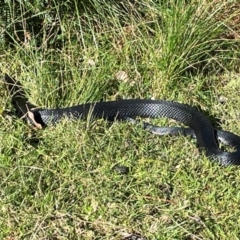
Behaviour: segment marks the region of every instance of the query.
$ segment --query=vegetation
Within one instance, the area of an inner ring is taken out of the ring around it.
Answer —
[[[34,133],[22,120],[12,115],[11,97],[1,82],[0,97],[0,142],[0,239],[125,239],[133,233],[147,239],[238,239],[240,232],[239,188],[240,172],[238,167],[222,167],[211,161],[197,150],[195,141],[184,137],[157,137],[129,123],[108,123],[102,120],[73,122],[65,120],[59,124]],[[20,81],[24,87],[30,102],[40,107],[63,107],[93,101],[109,100],[121,98],[152,98],[167,99],[191,104],[198,107],[211,118],[216,127],[240,134],[238,107],[240,103],[239,92],[240,27],[239,23],[240,5],[238,1],[218,0],[175,0],[163,1],[159,0],[119,1],[103,0],[73,1],[39,0],[21,1],[5,0],[0,9],[0,36],[1,73],[7,73]],[[130,167],[129,174],[120,174],[113,170],[116,164]],[[165,119],[153,120],[158,125],[178,125]]]

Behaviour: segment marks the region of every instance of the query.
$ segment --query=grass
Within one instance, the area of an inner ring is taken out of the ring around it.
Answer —
[[[238,167],[222,167],[212,162],[197,150],[195,141],[184,137],[157,137],[129,123],[117,123],[109,124],[102,120],[72,122],[65,120],[55,126],[51,126],[41,131],[33,132],[22,120],[5,113],[13,110],[11,104],[11,97],[1,83],[0,96],[1,109],[0,148],[0,239],[123,239],[129,234],[135,233],[150,239],[238,239],[240,234],[239,209],[240,196],[239,192],[240,172]],[[145,0],[117,3],[113,1],[83,1],[81,5],[58,1],[52,1],[47,9],[36,0],[24,5],[20,15],[14,14],[15,7],[9,4],[11,20],[7,28],[2,31],[11,44],[6,47],[6,42],[1,44],[0,51],[2,60],[0,64],[1,72],[5,72],[21,81],[31,102],[42,107],[62,107],[92,101],[110,100],[120,98],[154,98],[174,100],[197,106],[205,112],[218,127],[240,134],[238,107],[240,103],[239,92],[239,53],[239,40],[240,28],[236,20],[239,15],[238,1],[189,1],[150,1]],[[130,172],[125,175],[118,174],[114,169],[115,164],[129,166]],[[160,125],[176,124],[165,119],[153,121]]]

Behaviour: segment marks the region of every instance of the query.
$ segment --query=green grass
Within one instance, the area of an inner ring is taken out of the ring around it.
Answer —
[[[157,137],[129,123],[117,123],[110,124],[102,120],[73,122],[65,120],[56,125],[34,133],[22,120],[5,113],[13,110],[10,95],[1,83],[0,96],[0,180],[0,239],[123,239],[126,234],[137,233],[149,239],[239,239],[240,231],[239,189],[240,177],[239,167],[222,167],[212,162],[197,150],[195,141],[184,137]],[[154,98],[174,100],[197,106],[205,112],[217,126],[240,135],[238,107],[240,103],[239,93],[240,89],[239,58],[240,53],[239,36],[240,32],[235,20],[239,13],[236,0],[230,6],[227,1],[160,1],[128,1],[118,4],[114,1],[84,1],[80,4],[57,1],[52,1],[47,9],[36,0],[22,6],[20,15],[13,14],[17,8],[10,4],[11,19],[7,28],[0,31],[6,35],[7,42],[1,37],[0,55],[2,60],[0,66],[1,72],[17,78],[22,84],[31,102],[41,107],[63,107],[91,101],[110,100],[120,98]],[[125,175],[118,174],[114,169],[115,164],[129,166],[130,172]],[[153,120],[160,125],[177,124],[165,119]],[[32,36],[30,40],[24,38],[24,30]],[[228,34],[235,34],[235,39],[224,37]],[[120,71],[125,74],[124,80],[119,77]],[[220,104],[219,97],[225,98],[225,102]]]

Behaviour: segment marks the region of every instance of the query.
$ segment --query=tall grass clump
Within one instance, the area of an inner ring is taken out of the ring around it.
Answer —
[[[21,75],[26,83],[26,87],[31,89],[32,95],[38,92],[43,79],[46,88],[41,90],[41,95],[47,96],[44,100],[38,99],[38,105],[54,105],[71,104],[77,101],[90,101],[109,98],[113,95],[119,95],[123,97],[149,96],[161,97],[157,92],[167,96],[176,86],[185,87],[190,84],[188,76],[193,76],[199,73],[207,75],[224,70],[231,70],[237,61],[237,56],[232,57],[232,49],[237,43],[233,41],[227,41],[221,37],[225,30],[224,22],[216,19],[224,4],[215,2],[208,4],[204,1],[195,1],[191,4],[187,1],[151,1],[125,2],[117,3],[113,1],[102,2],[96,0],[83,2],[57,2],[53,1],[48,5],[38,2],[18,3],[19,10],[14,14],[10,14],[11,18],[8,22],[7,35],[17,49],[14,56],[10,55],[9,63],[16,68],[16,62],[21,58]],[[116,81],[115,75],[120,71],[124,71],[128,77],[125,82]],[[14,13],[16,6],[9,3],[10,12]],[[69,101],[67,96],[71,96]]]
[[[216,16],[224,4],[213,3],[211,4],[204,4],[200,1],[196,1],[195,4],[190,4],[186,1],[168,1],[162,6],[155,6],[161,13],[161,20],[159,24],[159,29],[157,37],[160,41],[159,46],[159,61],[154,61],[159,64],[159,69],[163,74],[163,78],[168,79],[167,90],[171,89],[172,90],[177,86],[188,86],[190,83],[188,77],[192,75],[201,74],[211,75],[213,72],[216,73],[222,70],[232,70],[232,62],[236,62],[238,61],[231,58],[231,46],[236,45],[236,42],[230,42],[221,38],[221,34],[225,31],[224,23],[216,20]],[[229,64],[221,64],[227,60],[228,58]],[[159,84],[162,84],[161,79]],[[158,81],[156,80],[156,85]]]

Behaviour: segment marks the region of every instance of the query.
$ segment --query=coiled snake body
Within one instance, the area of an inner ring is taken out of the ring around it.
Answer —
[[[113,101],[107,102],[89,103],[76,106],[59,109],[47,109],[27,110],[23,103],[18,104],[19,100],[26,103],[27,102],[23,95],[19,89],[16,92],[17,87],[16,82],[6,74],[5,80],[8,84],[11,92],[13,101],[15,107],[19,111],[34,125],[38,127],[43,127],[53,123],[57,123],[62,117],[86,119],[89,115],[94,118],[103,118],[110,121],[132,119],[137,117],[146,118],[156,118],[163,117],[170,118],[182,123],[190,128],[195,133],[189,132],[190,135],[195,135],[199,149],[205,151],[205,153],[210,159],[215,160],[222,165],[240,165],[240,149],[235,152],[225,152],[220,150],[216,138],[216,133],[222,137],[224,141],[230,144],[234,144],[238,149],[240,142],[240,137],[232,133],[221,131],[215,131],[207,117],[195,108],[188,105],[176,102],[161,100],[145,100],[137,99]],[[158,130],[158,127],[148,124],[145,128],[151,127],[150,131],[154,132],[154,127]],[[168,130],[161,132],[161,135],[169,134]],[[177,131],[181,134],[184,130],[179,131],[173,128],[169,128]]]

